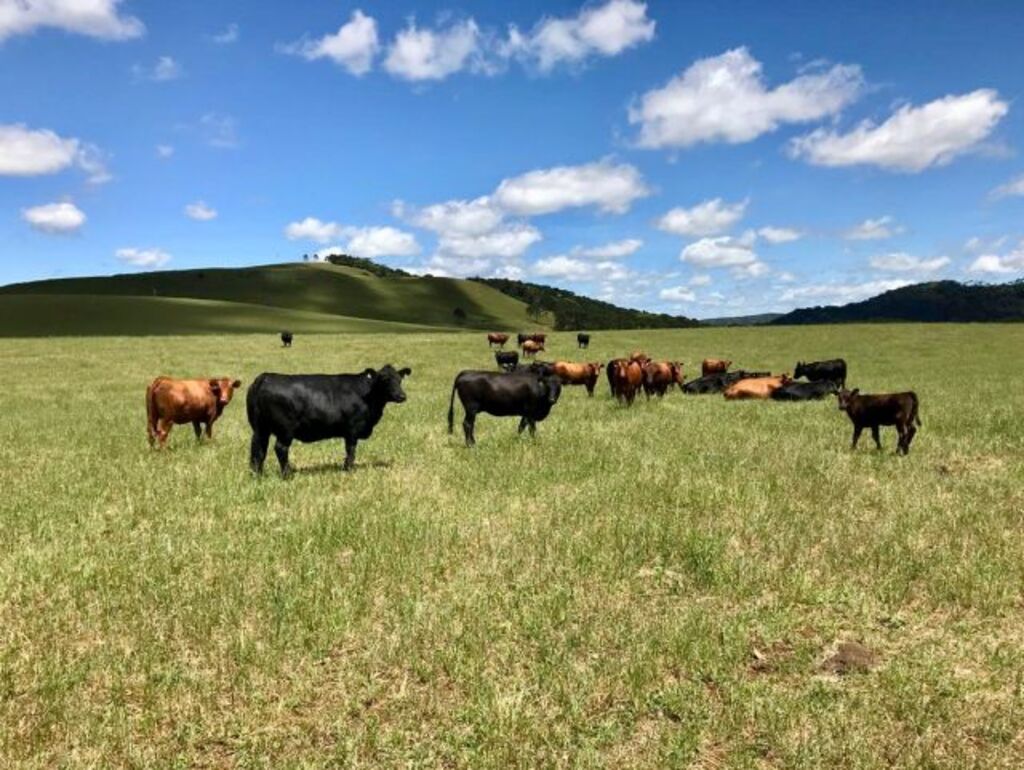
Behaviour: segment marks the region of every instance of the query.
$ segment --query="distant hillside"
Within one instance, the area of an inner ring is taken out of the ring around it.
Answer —
[[[867,300],[840,306],[817,307],[798,309],[774,319],[771,324],[784,325],[898,321],[931,322],[987,322],[1024,320],[1024,281],[993,285],[962,284],[954,281],[939,281],[913,285],[889,291]]]
[[[770,323],[781,316],[781,313],[766,313],[760,314],[741,316],[721,317],[705,319],[699,319],[702,324],[710,326],[741,326],[762,325]]]
[[[536,317],[546,312],[553,315],[555,330],[666,328],[682,328],[700,326],[699,322],[689,318],[622,308],[609,303],[579,295],[567,290],[514,280],[493,278],[473,278],[472,281],[494,288],[525,303],[529,315]]]

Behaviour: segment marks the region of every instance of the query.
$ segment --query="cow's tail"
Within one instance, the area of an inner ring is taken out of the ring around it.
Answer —
[[[150,445],[153,445],[157,437],[158,419],[158,413],[156,401],[156,387],[163,378],[156,378],[147,386],[146,395],[147,431],[147,437]]]
[[[457,387],[458,379],[456,379],[451,392],[450,403],[447,417],[448,423],[448,431],[450,435],[454,432],[454,398]]]
[[[919,428],[922,424],[919,414],[919,403],[916,394],[914,396],[914,410],[913,419],[916,424]]]

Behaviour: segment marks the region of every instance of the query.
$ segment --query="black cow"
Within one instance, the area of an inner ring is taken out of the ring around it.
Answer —
[[[506,371],[512,371],[517,367],[519,359],[518,353],[514,351],[510,351],[506,352],[495,352],[495,359],[498,367]]]
[[[845,388],[847,372],[847,365],[844,359],[835,359],[826,361],[812,362],[797,362],[793,375],[795,379],[803,377],[812,382],[823,381],[830,381],[836,383],[839,388]]]
[[[250,462],[253,471],[261,474],[271,434],[276,438],[274,449],[284,477],[288,477],[292,471],[289,461],[289,449],[292,441],[311,442],[334,438],[344,439],[346,454],[343,469],[352,470],[358,439],[369,439],[388,402],[400,403],[406,400],[401,380],[412,372],[408,367],[397,371],[389,364],[378,370],[369,368],[358,374],[325,374],[291,375],[271,373],[259,374],[247,393],[247,414],[252,431]]]
[[[578,333],[577,336],[578,348],[585,349],[589,347],[590,340],[591,336],[589,333]]]
[[[280,337],[284,347],[291,347],[293,338],[293,334],[289,331],[281,331]]]
[[[814,382],[791,382],[771,392],[771,399],[785,401],[795,401],[818,400],[835,393],[839,387],[832,380],[825,380]]]
[[[529,363],[517,365],[512,371],[521,373],[525,372],[540,376],[546,377],[555,376],[554,366],[551,362],[533,361]]]
[[[715,394],[724,392],[730,385],[742,379],[766,377],[772,376],[770,372],[750,372],[742,370],[718,373],[706,375],[687,382],[682,387],[683,392],[687,394]]]
[[[457,391],[465,412],[463,423],[466,446],[471,448],[475,443],[474,430],[476,415],[481,412],[497,416],[520,416],[519,434],[529,427],[531,435],[535,435],[536,423],[545,419],[559,398],[562,385],[557,377],[540,375],[527,371],[517,371],[512,373],[464,370],[458,374],[453,384],[448,415],[448,428],[450,435],[454,430],[454,399]]]
[[[523,333],[519,332],[521,333],[517,333],[517,346],[521,347],[523,343],[531,338],[530,334]]]
[[[909,454],[910,445],[916,433],[916,426],[922,425],[918,413],[919,402],[915,392],[908,392],[891,394],[861,395],[858,388],[851,391],[844,389],[837,394],[839,410],[846,412],[854,426],[851,449],[855,450],[863,428],[870,427],[877,449],[881,450],[879,425],[895,425],[899,436],[897,447],[897,453]]]

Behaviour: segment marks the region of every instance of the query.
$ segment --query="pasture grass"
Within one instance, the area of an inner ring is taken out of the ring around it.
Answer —
[[[457,370],[493,364],[482,335],[325,335],[300,338],[286,351],[273,336],[2,340],[0,407],[0,767],[414,767],[505,768],[1020,767],[1024,761],[1024,437],[1024,391],[1019,384],[1024,325],[878,325],[594,333],[590,352],[576,353],[573,334],[551,334],[548,358],[606,360],[635,348],[685,361],[688,377],[702,356],[724,356],[747,368],[790,370],[797,359],[845,355],[852,384],[867,392],[916,389],[924,422],[908,458],[896,457],[893,429],[883,429],[884,452],[848,450],[851,428],[833,401],[799,404],[740,402],[677,393],[626,409],[610,401],[604,377],[594,398],[569,387],[535,439],[516,436],[516,420],[480,417],[473,451],[444,426],[451,383]],[[197,445],[188,426],[174,428],[167,451],[150,451],[145,440],[143,393],[152,376],[232,375],[250,383],[258,372],[354,371],[388,362],[412,367],[406,404],[389,406],[371,441],[360,443],[355,473],[341,473],[341,442],[293,446],[294,478],[250,476],[243,390],[214,427],[214,441]],[[877,666],[839,675],[822,666],[841,641],[857,641],[876,654]]]

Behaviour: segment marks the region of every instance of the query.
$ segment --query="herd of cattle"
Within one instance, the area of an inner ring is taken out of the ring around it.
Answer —
[[[768,399],[792,401],[819,399],[836,394],[839,408],[853,422],[853,450],[866,427],[880,450],[879,426],[895,426],[898,433],[897,453],[907,454],[920,422],[915,392],[869,395],[846,389],[847,365],[843,359],[797,363],[793,375],[731,369],[731,360],[704,359],[700,377],[685,382],[681,361],[654,361],[642,351],[606,362],[533,361],[522,365],[515,351],[499,350],[494,354],[499,370],[464,370],[457,375],[452,386],[448,415],[448,433],[454,432],[454,401],[457,394],[464,411],[463,427],[466,446],[475,445],[475,421],[478,413],[520,417],[519,432],[529,429],[532,435],[559,400],[563,386],[583,385],[591,398],[604,369],[612,397],[630,407],[641,390],[648,397],[663,397],[675,385],[685,394],[722,393],[726,399]],[[337,438],[345,442],[344,470],[353,468],[358,440],[369,439],[387,404],[406,401],[402,382],[412,369],[396,369],[389,364],[379,369],[368,368],[357,374],[259,374],[247,391],[246,410],[251,429],[250,466],[255,473],[262,473],[270,438],[275,437],[274,451],[284,477],[293,473],[288,454],[293,440],[305,443]],[[243,383],[233,378],[183,379],[156,377],[146,390],[147,431],[150,445],[164,447],[174,424],[192,424],[197,439],[212,438],[212,427]],[[544,350],[546,334],[518,334],[518,344],[528,356]],[[489,346],[503,347],[510,335],[500,333],[487,334]],[[576,337],[579,348],[588,348],[591,336],[582,332]],[[290,348],[293,334],[282,332],[282,344]]]

